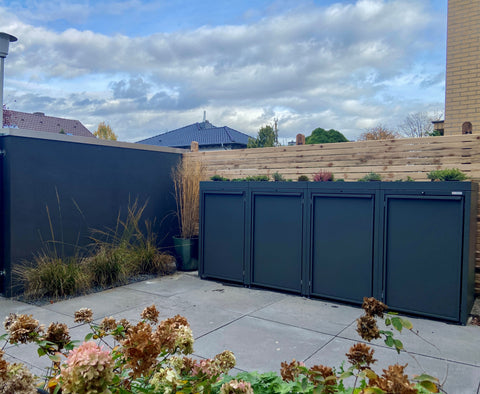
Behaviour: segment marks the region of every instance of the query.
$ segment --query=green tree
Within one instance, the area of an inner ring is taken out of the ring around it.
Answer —
[[[113,131],[110,126],[104,122],[101,122],[98,127],[96,132],[94,132],[94,134],[97,138],[107,140],[112,140],[116,141],[117,140],[117,136]]]
[[[340,132],[336,130],[332,129],[328,130],[328,131],[322,128],[317,128],[313,130],[310,136],[306,137],[306,144],[332,143],[339,142],[348,142],[347,138]]]
[[[247,148],[253,148],[272,147],[277,145],[277,136],[273,127],[269,125],[260,128],[257,138],[249,138]]]

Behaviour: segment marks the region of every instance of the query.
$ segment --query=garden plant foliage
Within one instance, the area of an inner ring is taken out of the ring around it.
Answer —
[[[237,362],[232,352],[226,350],[210,359],[196,359],[189,357],[193,352],[194,341],[192,331],[186,319],[179,315],[160,321],[158,309],[153,305],[142,310],[138,323],[106,317],[99,323],[95,323],[91,309],[83,308],[75,312],[75,322],[88,325],[90,330],[82,342],[72,341],[67,326],[62,323],[52,323],[45,329],[32,315],[19,315],[11,313],[4,322],[6,333],[0,339],[5,341],[0,354],[0,393],[35,393],[38,386],[51,393],[107,393],[145,393],[266,394],[297,393],[320,394],[340,393],[357,394],[407,394],[439,392],[438,380],[428,375],[421,375],[410,379],[404,372],[406,365],[391,365],[381,373],[374,371],[374,350],[365,343],[356,343],[345,356],[347,360],[337,369],[322,365],[307,367],[300,361],[282,362],[280,374],[273,372],[260,374],[256,372],[243,372],[234,376],[228,374]],[[383,316],[387,306],[373,298],[365,298],[363,306],[365,314],[357,320],[357,331],[365,341],[383,337],[386,345],[394,348],[399,352],[403,350],[402,342],[394,338],[393,331],[381,331],[377,325],[377,318],[383,318],[386,324],[399,332],[403,329],[412,330],[412,324],[407,320],[394,315]],[[51,365],[43,378],[34,377],[23,364],[11,364],[5,360],[3,350],[7,344],[30,344],[36,344],[38,356],[51,358]],[[354,381],[353,386],[346,387],[345,382],[349,378]]]

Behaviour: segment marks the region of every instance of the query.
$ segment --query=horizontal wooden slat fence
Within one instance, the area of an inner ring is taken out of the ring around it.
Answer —
[[[183,154],[185,160],[201,160],[206,166],[208,177],[217,174],[231,179],[255,175],[271,175],[277,172],[287,178],[295,180],[301,175],[307,175],[312,179],[313,175],[320,170],[326,170],[332,172],[336,178],[342,178],[346,181],[355,181],[371,172],[379,173],[385,181],[405,180],[409,177],[417,181],[428,181],[427,173],[433,170],[448,168],[457,168],[466,173],[470,180],[480,182],[480,134],[437,137],[322,144],[236,150],[191,152]],[[480,295],[480,205],[477,218],[476,293]]]

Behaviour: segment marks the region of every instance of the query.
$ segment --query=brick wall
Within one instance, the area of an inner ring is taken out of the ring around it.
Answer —
[[[462,125],[466,122],[471,122],[473,133],[480,133],[480,0],[449,0],[448,9],[447,61],[446,76],[445,119],[445,135],[462,134]]]

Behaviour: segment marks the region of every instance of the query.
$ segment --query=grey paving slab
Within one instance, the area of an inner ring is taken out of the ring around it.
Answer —
[[[234,353],[237,360],[237,368],[246,371],[256,371],[263,372],[280,370],[280,362],[285,361],[290,361],[294,358],[298,360],[306,359],[333,338],[332,336],[292,326],[260,319],[253,317],[246,316],[195,341],[194,348],[195,355],[207,358],[211,358],[224,350],[230,350]]]
[[[15,345],[10,345],[4,349],[4,351],[8,357],[6,359],[11,356],[17,360],[14,362],[20,362],[29,366],[33,366],[41,371],[40,377],[45,374],[46,368],[51,367],[52,363],[50,359],[46,356],[39,357],[37,351],[37,345],[32,343],[27,344]]]
[[[477,392],[480,380],[480,367],[452,362],[433,357],[412,354],[412,356],[405,352],[397,353],[394,349],[371,345],[375,352],[373,357],[378,360],[372,368],[376,373],[381,375],[383,370],[394,364],[407,365],[405,372],[411,377],[418,374],[425,373],[438,378],[443,388],[447,393],[458,394],[472,394]],[[305,362],[308,367],[320,364],[338,368],[346,358],[345,354],[356,341],[338,338],[335,338]],[[353,377],[345,381],[346,385],[353,386],[354,382]],[[345,368],[350,366],[346,361]]]
[[[340,304],[330,303],[318,300],[304,298],[297,296],[287,296],[282,299],[252,313],[251,315],[264,319],[294,325],[303,328],[334,335],[339,333],[344,330],[346,325],[353,323],[362,313],[361,309]]]
[[[137,305],[150,302],[156,298],[156,295],[138,291],[123,287],[120,287],[104,291],[100,293],[96,293],[58,302],[44,307],[46,309],[73,316],[74,312],[84,307],[92,309],[95,318],[99,318],[109,316],[113,313],[127,310]]]
[[[229,310],[217,308],[212,308],[210,305],[196,304],[188,307],[176,310],[176,312],[185,317],[189,323],[192,330],[193,334],[196,339],[212,332],[224,326],[233,322],[243,316],[243,314]]]
[[[217,284],[214,288],[200,289],[172,296],[172,300],[178,300],[187,301],[194,305],[208,305],[212,308],[222,309],[245,314],[251,313],[259,309],[285,298],[285,294],[278,293],[261,290],[244,288],[245,287],[230,286],[221,284]]]
[[[405,348],[419,354],[442,358],[446,358],[451,361],[455,361],[462,362],[473,365],[480,366],[480,327],[476,326],[465,326],[450,324],[432,320],[413,318],[406,318],[412,322],[414,331],[418,332],[419,336],[408,330],[402,330],[402,333],[395,332],[395,336],[403,343]],[[355,340],[360,340],[354,323],[339,335],[342,337]],[[379,328],[392,330],[384,325],[383,321],[379,321]],[[383,345],[383,340],[376,340],[371,343],[379,345]]]
[[[89,331],[88,327],[73,322],[73,312],[83,307],[90,307],[94,312],[95,321],[99,322],[106,316],[112,316],[117,319],[126,318],[134,324],[140,320],[140,313],[145,307],[155,304],[162,320],[177,314],[185,316],[190,323],[195,337],[195,357],[209,358],[226,349],[233,350],[237,359],[237,371],[279,371],[281,361],[304,360],[310,365],[319,363],[331,366],[338,366],[351,345],[360,339],[355,330],[355,321],[363,312],[359,308],[275,292],[226,285],[212,281],[202,280],[194,273],[178,273],[170,277],[159,278],[39,307],[0,297],[0,320],[10,312],[31,314],[45,324],[55,321],[64,322],[69,326],[72,338],[82,340]],[[422,336],[439,347],[440,352],[408,331],[398,335],[426,371],[435,376],[441,377],[448,371],[445,389],[450,393],[476,393],[480,379],[480,327],[474,326],[460,326],[424,319],[409,318]],[[14,361],[22,361],[39,374],[48,363],[46,358],[37,358],[35,345],[22,346],[18,348],[6,347],[7,357]],[[375,347],[380,369],[390,363],[410,363],[407,372],[419,373],[415,360],[405,354],[398,356],[394,350],[385,347],[382,341],[376,341]]]
[[[185,273],[180,273],[178,272],[172,275],[160,277],[135,283],[125,286],[127,288],[168,297],[198,289],[214,288],[218,284],[211,281],[200,280],[197,274]]]

